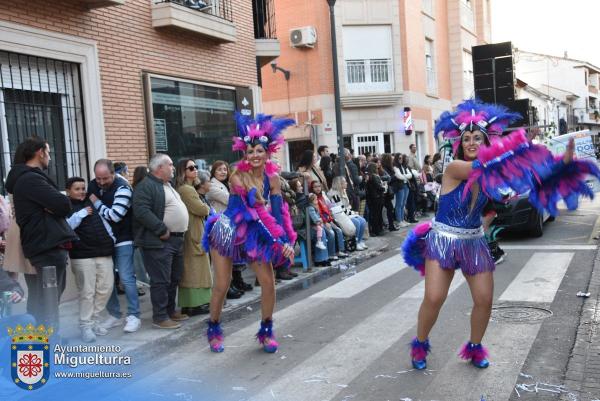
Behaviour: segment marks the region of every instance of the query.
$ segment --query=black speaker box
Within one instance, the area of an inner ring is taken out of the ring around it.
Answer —
[[[519,113],[522,117],[522,119],[516,121],[508,127],[513,127],[530,126],[530,113],[532,108],[530,99],[519,99],[503,103],[503,104],[512,111]]]
[[[472,56],[474,61],[477,60],[494,58],[506,56],[512,56],[512,42],[501,42],[501,43],[482,45],[472,47]]]

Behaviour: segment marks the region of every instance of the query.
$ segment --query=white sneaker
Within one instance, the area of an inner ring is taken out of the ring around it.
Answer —
[[[362,243],[358,243],[356,246],[356,249],[360,251],[365,250],[365,249]]]
[[[400,224],[400,227],[406,227],[410,225],[406,222],[406,221],[402,221]]]
[[[316,248],[324,250],[327,249],[326,245],[321,241],[317,241],[315,245],[316,247]]]
[[[108,330],[115,327],[121,326],[123,322],[122,319],[109,315],[109,316],[105,321],[98,325],[101,327],[105,329],[106,330]]]
[[[108,334],[108,330],[105,328],[99,325],[94,325],[92,329],[94,333],[98,336],[104,336]]]
[[[123,329],[125,331],[123,332],[132,333],[138,330],[141,326],[141,320],[133,315],[129,315],[126,319],[126,323]]]
[[[95,342],[96,340],[96,336],[91,327],[85,327],[81,328],[82,341],[88,343]]]

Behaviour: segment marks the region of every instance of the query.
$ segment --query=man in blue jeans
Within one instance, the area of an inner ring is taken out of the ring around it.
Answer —
[[[112,161],[105,159],[99,159],[94,166],[95,179],[91,181],[88,188],[89,198],[100,215],[110,224],[116,239],[113,258],[114,266],[118,271],[120,281],[123,285],[127,301],[127,315],[123,330],[129,333],[137,331],[141,326],[139,302],[135,276],[132,222],[133,221],[131,208],[132,200],[132,190],[127,180],[116,173]],[[107,305],[109,316],[100,326],[105,330],[122,325],[122,314],[116,288],[114,288]]]

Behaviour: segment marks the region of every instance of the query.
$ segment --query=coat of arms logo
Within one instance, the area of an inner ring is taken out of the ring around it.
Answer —
[[[18,325],[14,328],[8,328],[8,333],[11,338],[11,373],[13,381],[16,385],[26,390],[34,390],[40,388],[48,381],[50,372],[50,347],[48,339],[54,332],[53,328],[42,325],[36,326],[29,324],[24,327]]]

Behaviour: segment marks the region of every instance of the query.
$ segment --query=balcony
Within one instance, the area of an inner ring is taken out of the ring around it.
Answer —
[[[274,0],[255,0],[253,3],[253,8],[254,28],[256,55],[260,68],[280,56],[281,50],[281,46],[276,34],[275,15]]]
[[[383,92],[389,92],[394,90],[394,77],[391,59],[360,59],[358,60],[346,60],[345,64],[346,80],[346,86],[348,94]]]
[[[125,2],[125,0],[80,0],[80,3],[85,5],[86,7],[90,9],[107,7],[114,6],[123,5]]]
[[[591,85],[588,85],[588,88],[589,92],[597,95],[599,93],[598,88],[597,86],[593,85],[589,84]]]
[[[221,43],[230,43],[236,41],[236,28],[232,21],[232,7],[231,0],[156,0],[152,6],[152,24],[154,28],[166,28],[168,27],[190,31],[209,38]]]

